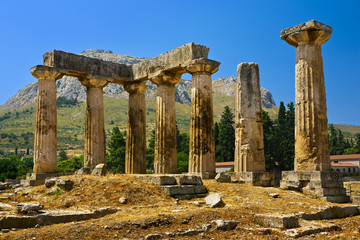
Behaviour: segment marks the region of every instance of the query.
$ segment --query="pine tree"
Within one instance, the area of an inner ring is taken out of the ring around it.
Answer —
[[[221,116],[221,118],[219,124],[219,136],[218,141],[219,141],[217,146],[216,153],[217,154],[216,159],[217,162],[223,162],[234,161],[235,139],[234,118],[234,114],[233,114],[228,106],[225,106],[224,110]]]
[[[66,152],[63,150],[62,149],[59,153],[60,161],[65,160],[69,159],[68,158]]]
[[[268,112],[262,111],[263,130],[264,148],[264,149],[266,168],[267,171],[273,171],[276,167],[274,159],[274,155],[273,150],[275,149],[274,146],[274,127],[273,122],[269,116]]]
[[[338,147],[337,144],[338,143],[337,138],[337,132],[333,125],[334,124],[330,124],[329,129],[329,145],[330,155],[336,155],[337,147]]]
[[[214,138],[215,146],[217,146],[219,142],[219,126],[217,122],[215,122],[214,127]]]
[[[126,136],[126,131],[122,132],[120,131],[118,127],[114,127],[112,133],[110,141],[108,145],[108,150],[109,154],[106,157],[106,161],[107,167],[109,171],[115,173],[120,173],[118,172],[124,173],[125,171],[125,157],[126,141],[124,137]]]

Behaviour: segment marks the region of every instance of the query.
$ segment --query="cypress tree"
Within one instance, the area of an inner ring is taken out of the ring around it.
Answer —
[[[219,132],[218,143],[216,151],[217,154],[216,159],[217,162],[223,162],[234,161],[235,139],[234,118],[234,114],[233,114],[228,106],[225,106],[224,110],[221,116],[221,118],[219,124]]]
[[[108,145],[108,150],[109,154],[106,157],[106,161],[107,167],[109,171],[115,173],[120,173],[118,172],[124,173],[125,171],[125,154],[126,142],[125,138],[126,132],[127,131],[121,132],[118,127],[114,127],[112,133],[110,141]]]

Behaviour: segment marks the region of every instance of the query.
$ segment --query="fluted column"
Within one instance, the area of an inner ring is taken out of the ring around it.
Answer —
[[[281,38],[291,45],[296,47],[295,85],[296,90],[295,97],[295,161],[294,163],[295,171],[331,171],[329,152],[327,125],[327,114],[325,88],[321,47],[322,44],[328,41],[332,32],[332,28],[313,20],[308,22],[286,29],[281,32]]]
[[[157,84],[156,111],[155,147],[154,168],[155,173],[177,173],[177,155],[176,132],[176,123],[175,100],[175,85],[181,81],[181,75],[176,73],[167,73],[150,80],[156,84]]]
[[[211,75],[217,71],[220,63],[218,62],[207,59],[197,59],[188,66],[187,71],[192,74],[191,105],[190,128],[189,159],[189,173],[215,173],[215,154],[214,131],[213,108],[212,83]]]
[[[238,65],[237,71],[236,94],[235,134],[235,139],[234,172],[261,172],[265,171],[264,143],[263,138],[263,130],[261,106],[261,97],[259,73],[259,69],[257,63],[242,63]]]
[[[101,76],[93,76],[87,79],[80,79],[81,83],[87,88],[86,109],[85,137],[84,156],[84,168],[94,169],[96,165],[101,163],[105,163],[105,142],[104,119],[103,89],[108,83],[109,79],[105,78]]]
[[[127,137],[126,145],[125,166],[125,173],[130,174],[141,174],[146,173],[146,109],[145,96],[146,88],[145,82],[137,82],[135,83],[130,83],[124,84],[124,89],[129,93],[128,114]]]
[[[55,68],[44,66],[36,66],[31,69],[32,75],[38,79],[37,102],[34,141],[34,162],[33,173],[52,173],[56,172],[57,162],[57,118],[56,95],[56,80],[61,78],[63,74],[59,72]]]

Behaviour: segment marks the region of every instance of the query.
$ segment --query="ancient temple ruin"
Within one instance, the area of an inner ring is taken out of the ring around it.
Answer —
[[[91,170],[98,164],[105,162],[104,110],[103,101],[103,88],[110,83],[123,85],[125,89],[129,94],[126,158],[126,174],[137,173],[141,174],[146,172],[146,134],[145,81],[151,81],[157,85],[156,110],[156,133],[154,168],[156,173],[177,173],[176,136],[175,91],[175,85],[181,81],[182,74],[187,73],[192,74],[191,106],[190,147],[189,172],[199,174],[215,174],[215,159],[213,127],[213,108],[211,75],[218,70],[219,62],[208,59],[209,48],[194,43],[190,43],[160,55],[152,59],[148,59],[130,66],[55,50],[44,54],[43,65],[32,67],[31,72],[38,80],[37,110],[36,117],[34,152],[34,167],[33,172],[38,175],[56,172],[57,152],[57,138],[56,81],[65,75],[77,78],[87,88],[85,132],[84,168]]]

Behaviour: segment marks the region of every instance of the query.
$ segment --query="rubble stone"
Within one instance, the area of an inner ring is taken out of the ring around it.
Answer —
[[[211,208],[220,208],[225,206],[225,204],[222,199],[220,195],[216,193],[210,193],[205,199],[206,204]]]

